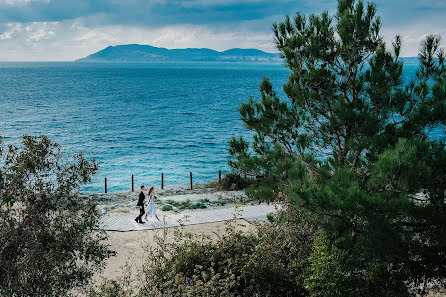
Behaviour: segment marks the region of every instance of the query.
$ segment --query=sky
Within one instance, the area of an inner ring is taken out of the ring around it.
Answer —
[[[0,61],[69,61],[83,57],[100,50],[110,45],[129,44],[144,44],[168,48],[209,48],[220,51],[232,48],[255,48],[269,52],[276,52],[272,30],[272,24],[283,20],[286,15],[293,16],[298,10],[304,14],[319,13],[326,10],[334,15],[337,1],[333,0],[143,0],[0,0]],[[383,21],[382,34],[389,45],[396,34],[402,35],[403,44],[402,56],[416,56],[421,40],[428,34],[438,34],[442,36],[444,49],[446,42],[446,0],[376,0],[377,10]]]

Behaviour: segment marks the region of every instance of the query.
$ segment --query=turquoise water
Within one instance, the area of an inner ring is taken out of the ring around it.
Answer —
[[[0,63],[0,134],[6,143],[18,143],[22,134],[35,135],[45,134],[60,144],[65,152],[72,153],[82,152],[100,161],[100,169],[93,182],[84,189],[97,192],[103,191],[104,177],[107,177],[109,191],[129,190],[131,174],[135,176],[135,184],[160,185],[160,176],[163,171],[166,185],[188,185],[189,172],[193,172],[194,182],[203,183],[218,177],[218,171],[227,172],[227,142],[230,137],[246,133],[237,110],[241,102],[247,100],[250,95],[259,96],[258,87],[263,76],[268,76],[280,91],[289,72],[280,65],[214,63],[198,64],[174,63],[152,64],[124,63]]]
[[[104,178],[107,177],[109,191],[130,189],[130,177],[134,174],[136,186],[142,184],[159,186],[161,172],[165,177],[165,185],[188,185],[189,172],[193,172],[194,182],[203,183],[216,178],[219,170],[228,172],[227,159],[228,138],[247,133],[239,117],[238,106],[250,96],[259,97],[258,86],[264,76],[269,77],[279,94],[283,95],[282,86],[290,72],[281,65],[218,63],[122,63],[52,63],[0,63],[0,134],[6,143],[19,143],[22,134],[35,135],[45,134],[62,146],[64,152],[73,153],[81,152],[100,161],[100,171],[84,190],[96,192],[103,191]],[[407,76],[413,75],[414,66],[408,69]]]

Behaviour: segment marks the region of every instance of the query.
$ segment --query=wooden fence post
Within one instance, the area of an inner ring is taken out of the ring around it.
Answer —
[[[131,175],[131,191],[134,192],[134,175]]]
[[[193,183],[192,172],[190,172],[190,189],[193,190]]]
[[[165,174],[161,173],[161,189],[165,188],[164,187],[164,175]]]
[[[219,183],[221,183],[221,170],[219,170]]]
[[[105,193],[107,193],[107,178],[105,178]]]

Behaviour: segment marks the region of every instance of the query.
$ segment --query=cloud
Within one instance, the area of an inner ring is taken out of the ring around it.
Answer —
[[[183,47],[207,47],[219,50],[235,47],[256,48],[268,51],[274,51],[272,32],[272,23],[283,20],[285,15],[293,15],[298,11],[305,13],[319,13],[324,10],[334,13],[336,9],[336,0],[278,0],[274,1],[258,0],[124,0],[0,0],[0,60],[70,60],[84,56],[110,45],[133,43],[148,44],[170,48]],[[416,56],[420,41],[428,33],[445,35],[446,27],[444,20],[446,13],[446,0],[424,0],[416,1],[396,0],[392,1],[377,0],[378,13],[383,19],[383,35],[389,44],[396,34],[403,35],[403,56]]]
[[[247,48],[258,48],[270,52],[274,51],[272,32],[253,32],[246,30],[242,27],[234,28],[229,31],[213,30],[206,26],[198,25],[172,25],[153,29],[135,26],[110,25],[92,28],[85,26],[80,22],[62,21],[64,22],[16,24],[11,24],[11,28],[19,28],[14,30],[14,47],[6,46],[0,41],[0,60],[39,60],[43,61],[54,60],[64,61],[77,59],[102,49],[110,45],[127,44],[137,43],[169,48],[205,47],[220,50],[236,47]]]
[[[35,31],[29,36],[29,40],[35,42],[46,39],[49,39],[54,36],[54,31],[46,29],[45,26],[44,27],[39,29]],[[30,26],[26,27],[29,28],[30,28]]]
[[[22,24],[18,23],[10,23],[6,24],[6,26],[7,29],[1,34],[0,35],[0,40],[5,40],[10,39],[16,34],[22,31],[23,30],[22,26],[23,28]]]
[[[186,23],[191,24],[218,23],[262,18],[272,14],[282,14],[290,12],[294,9],[299,7],[299,2],[288,0],[267,1],[263,0],[172,0],[83,0],[79,1],[65,0],[42,1],[28,0],[3,0],[0,4],[0,19],[9,22],[31,22],[71,20],[82,17],[86,18],[99,15],[99,20],[103,25],[110,24],[129,24],[152,25],[181,24]]]
[[[34,2],[41,2],[48,3],[51,1],[49,0],[0,0],[0,4],[11,6],[21,6]]]
[[[34,42],[42,40],[51,38],[55,33],[51,29],[57,27],[58,23],[56,22],[51,23],[45,22],[41,23],[36,22],[32,23],[25,24],[19,23],[10,23],[6,24],[7,29],[0,36],[0,40],[5,40],[9,39],[16,38],[20,39],[20,36],[25,36],[27,40]]]

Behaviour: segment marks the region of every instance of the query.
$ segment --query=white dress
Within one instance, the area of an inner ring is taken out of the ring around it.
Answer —
[[[156,215],[156,211],[155,204],[154,199],[155,201],[154,194],[152,193],[150,193],[148,198],[149,200],[148,206],[146,207],[146,211],[145,209],[147,215]]]

